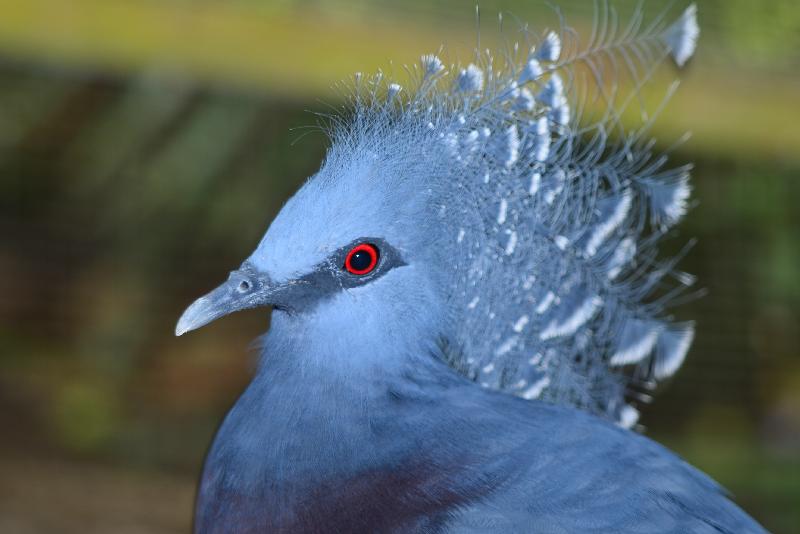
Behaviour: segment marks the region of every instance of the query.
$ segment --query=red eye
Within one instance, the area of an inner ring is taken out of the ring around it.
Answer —
[[[347,253],[344,266],[347,271],[352,274],[361,276],[369,273],[374,270],[378,262],[379,256],[379,251],[373,244],[363,243],[356,246]]]

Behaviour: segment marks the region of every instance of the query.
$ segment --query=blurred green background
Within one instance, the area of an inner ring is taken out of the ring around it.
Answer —
[[[316,123],[312,113],[340,103],[332,85],[356,71],[395,70],[444,44],[448,59],[467,58],[476,36],[473,2],[266,0],[0,0],[0,443],[0,532],[185,532],[189,527],[195,479],[216,425],[247,382],[256,358],[249,345],[268,325],[263,312],[247,312],[180,339],[172,337],[175,321],[185,305],[226,276],[252,249],[282,203],[319,164],[327,139],[302,128]],[[682,74],[683,83],[654,132],[665,148],[687,129],[695,134],[675,155],[675,162],[695,161],[695,206],[680,229],[682,238],[700,238],[681,267],[698,275],[709,295],[679,309],[678,317],[698,319],[698,336],[682,372],[642,412],[647,431],[728,487],[743,506],[775,533],[800,532],[800,169],[800,5],[795,1],[699,0],[701,39],[698,55]],[[551,9],[534,0],[482,0],[481,39],[496,43],[499,9],[513,31],[515,17],[541,29],[558,23]],[[556,1],[572,25],[587,30],[594,10],[591,1]],[[654,15],[664,7],[651,0],[645,10]],[[634,3],[614,2],[624,17]]]

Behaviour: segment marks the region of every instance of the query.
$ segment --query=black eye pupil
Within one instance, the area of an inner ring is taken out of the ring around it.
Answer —
[[[354,253],[350,260],[351,267],[355,270],[360,271],[366,270],[372,262],[372,258],[371,254],[363,250],[361,250]]]
[[[379,254],[377,247],[368,243],[363,243],[350,250],[345,260],[344,268],[350,273],[354,275],[361,276],[373,271],[377,265]]]

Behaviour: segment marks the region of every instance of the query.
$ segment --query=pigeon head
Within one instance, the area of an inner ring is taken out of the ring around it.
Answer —
[[[221,285],[189,306],[178,322],[175,333],[180,335],[236,311],[263,306],[273,306],[273,329],[288,320],[296,331],[326,339],[347,337],[346,332],[355,332],[356,337],[368,338],[371,330],[375,336],[385,337],[391,325],[403,325],[403,330],[424,329],[411,338],[435,338],[434,332],[441,327],[434,318],[442,318],[443,289],[448,266],[441,256],[441,225],[434,223],[435,197],[432,186],[426,189],[422,184],[435,182],[436,166],[402,149],[408,138],[393,137],[373,122],[371,128],[362,124],[358,131],[351,130],[332,146],[323,165],[283,207],[254,251]]]
[[[575,44],[553,32],[522,35],[527,41],[502,58],[477,51],[474,64],[448,67],[435,55],[427,55],[412,69],[408,91],[379,74],[368,78],[357,74],[347,118],[333,118],[330,148],[322,168],[287,202],[252,255],[220,287],[190,305],[175,330],[179,335],[239,309],[273,305],[272,331],[290,332],[293,339],[327,346],[338,343],[350,354],[355,346],[377,344],[386,349],[411,342],[438,346],[440,356],[458,372],[479,384],[526,398],[572,405],[631,427],[637,419],[627,393],[671,376],[680,366],[692,341],[693,325],[672,323],[668,308],[693,278],[674,269],[677,259],[661,259],[656,248],[660,240],[685,215],[690,194],[689,167],[668,168],[668,158],[642,135],[649,123],[630,133],[621,127],[621,109],[593,115],[590,102],[634,102],[637,89],[652,73],[632,77],[634,94],[604,92],[602,80],[589,80],[574,68],[591,62],[575,52]],[[698,33],[693,5],[672,26],[661,22],[651,28],[653,46],[637,56],[643,64],[625,65],[636,72],[669,56],[680,66],[691,56]]]

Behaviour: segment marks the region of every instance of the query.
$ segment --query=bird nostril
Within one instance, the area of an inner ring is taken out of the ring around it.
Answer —
[[[237,288],[240,293],[242,293],[246,292],[250,290],[251,286],[250,282],[244,280],[242,281],[241,281]]]

